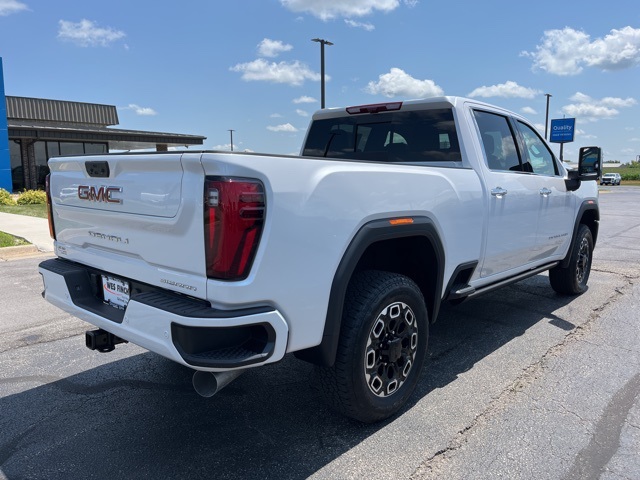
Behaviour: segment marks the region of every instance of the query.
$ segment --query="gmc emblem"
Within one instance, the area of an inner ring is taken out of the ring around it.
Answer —
[[[122,199],[113,197],[113,193],[122,193],[122,187],[108,186],[102,186],[96,189],[96,187],[92,186],[80,185],[77,190],[78,198],[82,200],[109,203],[122,204]]]

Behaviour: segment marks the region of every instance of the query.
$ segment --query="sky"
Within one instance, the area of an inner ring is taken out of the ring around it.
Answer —
[[[282,154],[298,154],[313,112],[320,108],[320,44],[311,40],[318,37],[334,43],[325,47],[326,107],[338,107],[448,95],[468,97],[494,104],[524,115],[544,134],[547,94],[550,94],[549,119],[576,118],[575,142],[564,144],[564,159],[575,161],[580,146],[602,146],[605,161],[629,162],[640,157],[640,3],[636,0],[540,0],[536,2],[489,0],[185,0],[181,2],[154,0],[0,0],[0,55],[3,59],[6,95],[116,105],[120,123],[117,128],[202,135],[207,137],[203,148],[229,150],[232,128],[234,150]],[[553,144],[554,153],[559,154],[559,144]]]

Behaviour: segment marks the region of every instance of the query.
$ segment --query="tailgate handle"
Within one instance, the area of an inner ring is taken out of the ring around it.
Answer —
[[[110,173],[109,169],[109,165],[107,161],[87,161],[85,163],[86,171],[90,177],[99,178],[108,178]]]

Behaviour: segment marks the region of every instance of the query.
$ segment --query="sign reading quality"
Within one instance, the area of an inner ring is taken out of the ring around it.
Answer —
[[[556,143],[565,143],[574,142],[575,118],[566,118],[564,119],[559,119],[551,120],[551,129],[549,141]]]

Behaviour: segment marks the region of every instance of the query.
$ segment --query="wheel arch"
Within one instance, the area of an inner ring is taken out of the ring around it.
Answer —
[[[445,258],[444,249],[437,229],[433,221],[427,217],[412,217],[412,223],[392,225],[389,219],[376,220],[363,225],[351,241],[334,275],[330,293],[322,340],[319,346],[295,352],[296,357],[315,364],[331,367],[334,363],[340,334],[344,301],[349,282],[355,273],[367,269],[388,271],[405,275],[412,279],[419,287],[424,297],[430,321],[436,320],[440,306],[444,272]]]
[[[572,236],[572,240],[577,234],[580,225],[584,224],[590,229],[593,241],[593,245],[595,249],[599,227],[599,208],[597,202],[593,200],[585,200],[581,205],[578,211],[574,225]],[[573,239],[571,245],[567,254],[561,263],[561,268],[566,268],[570,260],[574,246]]]

